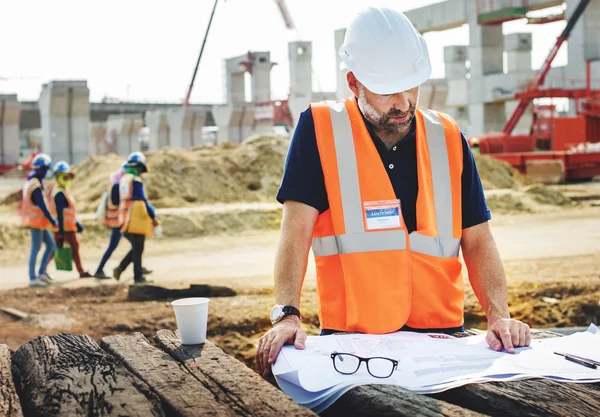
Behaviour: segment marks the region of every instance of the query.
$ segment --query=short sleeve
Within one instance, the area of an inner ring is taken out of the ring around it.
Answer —
[[[491,214],[486,201],[484,192],[474,157],[464,134],[462,134],[463,158],[463,170],[461,178],[462,184],[462,228],[465,229],[485,222],[491,220]]]
[[[281,203],[287,200],[297,201],[313,207],[321,213],[327,210],[329,206],[322,167],[316,139],[315,129],[311,109],[309,108],[301,114],[288,151],[281,183],[276,199]]]

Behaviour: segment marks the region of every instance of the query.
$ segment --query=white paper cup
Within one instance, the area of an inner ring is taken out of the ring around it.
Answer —
[[[183,345],[192,345],[205,343],[206,339],[209,299],[207,298],[187,298],[176,300],[172,302],[180,335],[181,341]]]

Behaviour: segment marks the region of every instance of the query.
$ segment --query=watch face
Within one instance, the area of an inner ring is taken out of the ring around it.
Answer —
[[[282,307],[279,305],[275,305],[277,306],[274,306],[270,314],[270,318],[272,321],[275,320],[280,317],[283,312]]]

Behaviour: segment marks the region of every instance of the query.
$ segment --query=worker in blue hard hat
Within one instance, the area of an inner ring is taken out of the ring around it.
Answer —
[[[51,158],[45,154],[39,154],[32,160],[32,170],[28,175],[22,191],[22,201],[20,211],[22,224],[30,230],[31,240],[31,249],[29,259],[29,286],[34,287],[44,287],[51,283],[51,279],[47,274],[46,270],[55,249],[55,243],[50,232],[51,227],[56,226],[57,222],[48,209],[48,204],[44,192],[45,186],[43,181],[52,165]],[[37,257],[40,250],[42,242],[45,244],[45,250],[36,276],[36,269]]]
[[[104,267],[119,244],[122,236],[121,225],[119,218],[119,204],[120,200],[119,191],[119,184],[121,179],[125,174],[127,166],[127,161],[125,161],[120,168],[110,175],[105,197],[102,203],[104,205],[103,224],[111,230],[109,244],[94,275],[98,279],[111,279],[112,277],[105,274]],[[143,275],[147,275],[153,272],[143,267],[142,268]]]
[[[49,189],[48,200],[51,213],[57,220],[57,225],[53,227],[54,238],[58,247],[62,248],[65,242],[72,248],[72,257],[81,278],[88,278],[93,277],[89,272],[85,271],[82,265],[79,252],[79,240],[77,234],[83,232],[83,226],[77,218],[77,212],[74,199],[69,190],[75,175],[70,165],[66,161],[61,161],[55,164],[53,171],[56,183]]]
[[[134,263],[134,282],[139,283],[151,282],[143,276],[142,259],[146,237],[152,237],[153,227],[158,226],[154,207],[148,202],[141,177],[143,173],[147,172],[146,157],[140,152],[133,152],[128,157],[125,172],[119,183],[119,221],[121,225],[121,231],[130,243],[132,248],[119,265],[113,272],[114,279],[119,280],[121,275],[130,263]]]

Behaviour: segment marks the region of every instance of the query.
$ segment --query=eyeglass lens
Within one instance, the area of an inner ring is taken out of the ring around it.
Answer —
[[[390,359],[382,358],[370,358],[366,361],[367,371],[373,376],[379,378],[386,378],[392,375],[394,368],[394,363]],[[353,355],[347,354],[337,354],[333,360],[336,371],[345,374],[352,374],[358,371],[361,362],[359,358]]]

